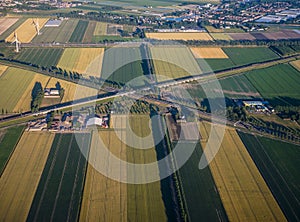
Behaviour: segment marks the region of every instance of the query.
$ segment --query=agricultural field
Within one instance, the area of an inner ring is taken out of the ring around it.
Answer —
[[[271,49],[277,53],[278,53],[283,56],[294,54],[296,53],[292,47],[288,46],[271,46],[270,49]]]
[[[156,80],[161,81],[171,79],[176,79],[182,77],[194,75],[201,74],[202,72],[193,55],[189,48],[181,46],[161,46],[157,47],[150,47],[151,57],[153,61],[155,72],[158,75]]]
[[[190,48],[195,58],[213,59],[224,59],[228,58],[228,57],[221,48],[209,47],[208,48],[202,47],[193,47],[191,48]]]
[[[5,72],[8,67],[3,65],[0,65],[0,78],[1,76],[4,72]]]
[[[1,191],[0,196],[0,217],[1,221],[25,221],[27,217],[28,213],[42,174],[51,146],[55,134],[44,132],[24,132],[0,179],[0,187]]]
[[[98,22],[97,21],[96,26],[93,33],[94,36],[100,36],[107,35],[107,26],[108,24],[106,23]]]
[[[34,48],[26,48],[21,50],[21,51],[16,58],[17,60],[34,64],[41,66],[47,67],[56,66],[63,52],[63,49],[59,48],[42,48],[38,49]]]
[[[16,126],[6,129],[0,130],[0,173],[0,177],[8,160],[16,145],[23,132],[24,128],[24,126]]]
[[[90,143],[90,134],[86,133],[71,134],[64,133],[62,134],[56,134],[39,183],[34,196],[28,216],[27,221],[48,221],[52,220],[57,221],[78,221],[82,193],[85,179],[85,175],[87,164],[86,155],[88,155]]]
[[[35,21],[35,19],[33,18],[29,18],[21,25],[4,40],[7,42],[12,42],[14,39],[14,33],[17,33],[18,38],[21,43],[30,43],[33,38],[37,35],[37,32],[34,25],[33,26],[33,21]],[[39,21],[39,27],[40,25],[41,29],[48,20],[47,18],[39,18],[38,23]]]
[[[263,98],[268,100],[273,105],[293,105],[295,106],[300,104],[300,87],[299,89],[300,81],[299,76],[300,72],[288,64],[281,64],[266,68],[257,70],[253,70],[246,73],[246,76],[252,84],[262,96]]]
[[[200,219],[203,221],[228,221],[227,216],[219,195],[215,188],[214,180],[211,173],[208,167],[199,171],[198,167],[199,161],[203,152],[201,147],[199,143],[197,143],[195,150],[192,155],[184,166],[179,170],[179,174],[184,194],[185,201],[187,208],[188,217],[189,221],[199,221]],[[187,147],[191,146],[195,146],[195,144],[183,143],[182,146]]]
[[[209,165],[211,171],[218,191],[227,214],[229,221],[286,221],[285,217],[264,180],[247,151],[237,133],[234,129],[227,128],[219,150],[215,157]],[[217,125],[212,125],[212,129],[220,137],[219,130]],[[206,142],[202,140],[201,145],[206,149],[210,149],[206,146]],[[203,125],[208,135],[208,123]],[[209,151],[205,155],[212,155]],[[220,141],[223,138],[219,138]]]
[[[10,27],[18,21],[18,18],[2,17],[4,18],[0,18],[0,35],[1,35]]]
[[[229,41],[234,39],[228,34],[222,33],[221,33],[210,33],[211,37],[215,40],[222,40]]]
[[[89,21],[89,23],[86,29],[86,31],[83,37],[82,42],[85,43],[91,43],[94,35],[94,31],[96,27],[97,23],[96,21]]]
[[[224,29],[218,29],[212,26],[205,26],[205,29],[210,33],[241,33],[245,32],[240,28],[236,28]]]
[[[79,20],[69,40],[69,42],[75,43],[74,42],[80,43],[81,42],[82,42],[84,36],[89,23],[88,21],[80,20]]]
[[[278,58],[280,57],[272,51],[266,47],[243,47],[245,48],[237,47],[231,47],[229,48],[223,48],[224,53],[225,52],[235,65],[240,66],[244,65],[258,62],[262,62]]]
[[[252,35],[248,33],[229,33],[229,36],[234,40],[255,40],[256,38]]]
[[[68,42],[73,32],[77,25],[79,20],[74,19],[70,19],[68,20],[64,20],[59,27],[43,27],[41,30],[41,35],[35,37],[32,42],[37,43],[51,43],[53,42],[64,43]]]
[[[236,65],[229,59],[205,59],[206,65],[206,66],[210,67],[206,70],[202,70],[205,72],[206,71],[217,71],[226,69],[234,67]],[[203,59],[196,59],[201,68],[202,66],[203,68]]]
[[[299,202],[300,190],[299,183],[300,185],[299,177],[300,179],[299,170],[299,159],[300,151],[299,146],[281,141],[275,140],[269,138],[253,136],[253,135],[242,133],[240,132],[239,134],[249,153],[266,181],[284,213],[289,221],[298,221],[300,218],[300,214],[299,210],[300,206]]]
[[[4,40],[13,32],[21,25],[26,21],[26,18],[24,17],[18,17],[18,20],[3,32],[0,36],[0,40]]]
[[[296,68],[296,69],[300,71],[300,60],[297,60],[290,63],[290,64]]]
[[[105,51],[102,65],[101,76],[102,79],[113,81],[123,84],[125,84],[131,80],[139,77],[143,77],[142,60],[140,50],[138,47],[114,47]],[[137,86],[144,85],[144,81],[140,80],[135,81],[132,86]]]
[[[38,81],[42,83],[46,83],[49,78],[45,76],[39,75],[33,72],[10,67],[1,75],[0,82],[0,92],[2,96],[0,98],[0,108],[8,111],[9,112],[17,112],[21,110],[26,111],[30,110],[31,91],[36,81]]]
[[[59,67],[63,69],[77,72],[81,74],[92,76],[100,77],[101,70],[102,68],[102,62],[104,54],[104,48],[69,48],[65,49],[57,65]]]
[[[61,101],[61,103],[69,102],[75,100],[81,99],[83,98],[97,95],[97,90],[83,86],[67,81],[51,77],[46,86],[48,88],[55,88],[58,81],[60,83],[61,87],[65,90],[64,95]]]
[[[177,32],[175,33],[164,33],[160,32],[162,33],[146,33],[146,37],[151,39],[168,40],[196,40],[211,41],[213,40],[209,34],[207,33],[200,33],[202,32],[194,33]]]

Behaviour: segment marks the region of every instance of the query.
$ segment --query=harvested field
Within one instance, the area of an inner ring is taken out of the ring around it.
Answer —
[[[256,38],[252,35],[248,33],[230,33],[229,36],[234,40],[255,40]]]
[[[115,36],[120,34],[120,32],[118,31],[123,30],[123,26],[122,25],[108,24],[107,27],[106,35],[111,35]]]
[[[4,40],[21,25],[26,21],[26,18],[24,17],[18,17],[18,20],[5,31],[4,31],[0,37],[1,40]]]
[[[284,32],[289,38],[290,39],[299,39],[300,37],[300,33],[292,30],[284,30]]]
[[[260,40],[267,40],[268,38],[262,33],[252,33],[251,35],[255,37],[255,39]]]
[[[39,43],[56,42],[60,43],[64,43],[68,42],[73,32],[76,27],[79,20],[74,19],[70,19],[68,20],[64,20],[60,26],[58,27],[45,27],[41,29],[41,35],[35,37],[32,42]]]
[[[122,129],[126,129],[127,125],[126,126],[127,120],[127,115],[117,115],[113,114],[115,115],[111,115],[110,120],[110,124],[109,124],[111,128],[114,128],[115,130]]]
[[[79,20],[79,21],[76,26],[69,40],[69,42],[76,43],[81,43],[85,34],[86,30],[88,26],[89,22],[84,20]]]
[[[95,89],[89,88],[84,86],[78,85],[74,83],[51,77],[46,87],[49,88],[55,88],[56,83],[59,82],[61,86],[65,91],[64,96],[62,99],[61,103],[73,101],[75,98],[75,100],[80,99],[91,96],[93,96],[97,95],[97,90]]]
[[[84,189],[80,215],[80,221],[127,221],[127,185],[111,179],[97,171],[93,166],[100,167],[101,161],[97,161],[98,155],[102,155],[100,146],[105,146],[109,149],[111,153],[124,160],[126,160],[126,145],[119,140],[113,131],[100,131],[98,132],[94,132],[89,156],[89,163],[87,172]],[[113,167],[118,169],[121,177],[126,177],[126,169],[122,169],[118,165],[112,165],[112,162],[108,161],[106,165],[107,168]],[[126,139],[126,133],[120,131],[122,138]],[[109,156],[100,157],[108,160]],[[99,137],[103,140],[103,143],[100,142]]]
[[[227,214],[229,221],[286,221],[285,217],[264,180],[247,151],[235,130],[227,128],[224,138],[217,138],[222,140],[222,144],[217,154],[209,165],[217,188]],[[211,127],[219,136],[218,127],[219,126],[215,125]],[[205,147],[206,143],[202,142],[204,149],[209,149],[209,147]],[[208,151],[205,155],[212,155]]]
[[[18,21],[18,18],[8,17],[3,17],[5,18],[0,18],[0,35],[1,35],[10,27]]]
[[[292,67],[293,66],[300,71],[300,60],[296,60],[296,61],[291,62]]]
[[[228,57],[221,48],[215,48],[211,47],[209,48],[197,47],[193,47],[191,48],[190,48],[195,57],[196,58],[213,59],[221,59],[228,58]]]
[[[68,48],[66,49],[65,49],[58,63],[58,67],[62,68],[63,69],[78,72],[78,73],[86,75],[99,77],[102,67],[102,62],[104,54],[104,49],[102,48]]]
[[[176,79],[181,77],[194,75],[203,73],[202,72],[193,55],[190,50],[186,47],[178,46],[160,46],[158,47],[151,47],[150,50],[153,61],[155,72],[155,74],[159,75],[156,80],[161,81],[169,79]]]
[[[36,30],[34,25],[32,24],[35,19],[33,18],[28,18],[23,24],[17,28],[15,32],[16,32],[19,40],[20,41],[23,43],[30,43],[31,41],[37,34]],[[48,18],[39,18],[39,25],[41,29],[48,20]],[[14,39],[14,32],[13,32],[4,40],[7,42],[12,42]]]
[[[102,36],[107,34],[107,23],[98,22],[97,21],[96,26],[93,33],[94,36]]]
[[[272,40],[287,39],[289,39],[289,36],[283,32],[265,32],[267,33],[263,33],[263,34],[267,39]]]
[[[4,72],[5,72],[8,67],[3,65],[0,65],[0,78],[1,76]]]
[[[41,66],[47,67],[56,66],[62,54],[63,50],[64,49],[54,48],[38,48],[40,49],[32,48],[26,48],[21,50],[21,51],[16,58],[17,60],[34,64]]]
[[[202,32],[194,33],[183,33],[176,32],[178,33],[146,33],[146,37],[149,38],[153,39],[166,40],[196,40],[211,41],[213,40],[209,34],[207,33],[200,33]]]
[[[83,38],[82,42],[85,43],[92,43],[92,40],[94,35],[94,31],[96,27],[97,22],[95,21],[89,21],[89,23]]]
[[[56,134],[45,166],[32,203],[28,216],[27,221],[78,221],[81,201],[87,164],[86,156],[88,155],[90,143],[90,133],[84,133],[72,134],[70,133],[64,133],[60,134]]]
[[[1,75],[0,82],[0,91],[1,95],[0,100],[0,106],[1,110],[2,108],[8,111],[8,112],[12,112],[19,101],[28,87],[32,82],[35,76],[35,73],[33,72],[19,69],[10,67]]]
[[[38,185],[51,147],[54,136],[52,133],[40,132],[24,132],[13,154],[0,179],[0,187],[1,191],[0,196],[0,215],[1,221],[26,221],[27,216]]]
[[[233,40],[233,39],[229,34],[221,33],[210,33],[211,37],[215,40],[227,40],[225,41]]]

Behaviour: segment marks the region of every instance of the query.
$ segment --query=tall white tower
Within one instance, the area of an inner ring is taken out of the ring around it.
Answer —
[[[15,52],[17,52],[17,54],[20,50],[21,43],[18,39],[16,31],[14,34],[14,39],[12,43],[12,44],[15,43],[16,47]]]
[[[32,24],[35,26],[37,34],[38,35],[42,34],[40,32],[40,28],[38,20],[38,17],[35,22],[34,19]]]

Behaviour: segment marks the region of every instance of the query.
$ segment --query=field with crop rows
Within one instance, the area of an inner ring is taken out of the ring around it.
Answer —
[[[225,138],[215,138],[222,141],[221,146],[213,160],[209,165],[217,188],[228,217],[229,221],[286,221],[285,217],[278,205],[267,185],[247,151],[235,130],[227,127],[224,137]],[[216,132],[217,137],[221,135],[217,125],[213,125],[212,130]],[[207,143],[202,141],[202,146],[206,148],[203,150],[210,149],[210,147],[206,147]],[[206,151],[206,155],[212,155],[211,151]],[[216,141],[212,145],[216,145],[217,139]],[[210,131],[206,130],[208,134]]]
[[[64,95],[62,99],[61,103],[68,102],[75,100],[80,99],[91,96],[95,96],[97,94],[97,90],[83,86],[67,81],[51,77],[47,84],[46,88],[55,88],[58,81],[60,83],[61,87],[65,90]]]
[[[88,21],[80,20],[78,21],[80,22],[78,22],[76,27],[73,32],[69,40],[69,42],[75,42],[79,43],[82,42],[84,35],[89,23]]]
[[[33,199],[40,180],[41,175],[43,171],[51,146],[54,136],[52,133],[40,132],[24,132],[0,179],[0,187],[1,191],[0,196],[0,221],[25,221],[27,217]]]
[[[41,29],[41,35],[35,37],[32,42],[39,43],[45,43],[49,42],[51,43],[53,42],[64,43],[68,42],[73,32],[76,27],[79,20],[74,19],[70,19],[68,20],[64,20],[59,27],[45,27]]]
[[[210,33],[211,37],[215,40],[227,40],[225,41],[233,40],[233,39],[229,34],[221,33]]]
[[[99,77],[101,72],[102,66],[102,62],[104,54],[104,49],[102,48],[69,48],[65,49],[57,65],[59,67],[63,69],[77,72],[81,74]]]
[[[184,196],[190,221],[199,221],[200,219],[203,221],[228,221],[227,216],[219,195],[216,191],[214,181],[211,173],[208,167],[199,171],[198,167],[199,161],[203,152],[201,147],[199,143],[196,144],[192,143],[183,143],[182,146],[187,147],[192,146],[196,146],[196,147],[192,155],[183,167],[179,171],[183,192],[184,190]]]
[[[109,49],[105,51],[102,65],[101,78],[107,80],[118,82],[124,84],[137,77],[143,76],[143,73],[140,49],[136,47],[115,47]],[[145,83],[139,80],[133,84],[136,85],[142,85]]]
[[[0,65],[0,78],[1,76],[4,72],[5,72],[8,67],[3,65]]]
[[[97,22],[96,25],[93,35],[95,36],[99,36],[106,35],[107,33],[107,23]]]
[[[296,145],[263,137],[258,137],[248,134],[238,133],[258,168],[269,186],[274,196],[277,200],[281,208],[289,221],[299,221],[300,217],[300,211],[299,213],[300,205],[299,203],[300,189],[299,158],[300,154],[300,147]]]
[[[0,36],[0,40],[4,40],[21,25],[26,21],[26,18],[24,17],[18,17],[18,20],[12,25],[3,32]]]
[[[182,77],[194,75],[203,73],[202,72],[198,65],[189,48],[180,46],[161,46],[157,47],[151,47],[150,50],[153,61],[156,76],[157,75],[162,75],[157,77],[157,81],[161,81],[169,79],[174,79]]]
[[[215,71],[227,69],[235,66],[231,60],[229,59],[205,59],[205,63],[206,62],[208,67],[209,67],[207,71]],[[203,59],[197,59],[197,61],[201,68],[203,65]],[[203,70],[204,72],[206,71],[204,70]]]
[[[224,51],[232,61],[234,64],[239,66],[252,63],[261,62],[262,62],[274,59],[279,58],[279,56],[269,49],[265,47],[252,47],[246,48],[248,47],[243,48],[239,47],[233,47],[231,48],[223,48]]]
[[[12,42],[14,39],[14,33],[17,33],[18,39],[23,43],[29,43],[37,34],[37,32],[34,25],[32,24],[35,19],[31,18],[29,18],[20,26],[5,39],[6,42]],[[48,20],[47,18],[39,18],[39,20],[38,21],[41,29]]]
[[[51,220],[58,221],[78,221],[79,213],[87,163],[85,156],[88,155],[90,143],[90,134],[86,133],[70,134],[62,133],[64,134],[56,134],[44,169],[28,215],[27,221],[47,221]]]
[[[0,18],[0,35],[1,35],[10,27],[18,21],[18,18],[8,17],[2,17],[4,18]]]
[[[262,96],[264,98],[270,100],[273,105],[282,104],[286,104],[299,105],[300,93],[300,87],[299,89],[300,82],[299,75],[300,77],[300,72],[291,66],[287,64],[281,64],[271,67],[262,69],[250,71],[246,73],[246,76],[252,84],[258,91]]]
[[[183,33],[178,32],[174,33],[166,33],[160,32],[162,33],[146,33],[146,37],[149,38],[153,39],[166,40],[196,40],[211,41],[213,40],[209,34],[207,33],[203,33],[199,32],[195,33],[187,33],[181,32]]]
[[[83,37],[82,42],[85,43],[91,43],[94,35],[94,31],[96,27],[97,22],[95,21],[89,21],[89,23],[86,29],[86,31]]]
[[[46,48],[42,48],[38,49],[34,48],[24,48],[16,58],[17,60],[34,64],[41,66],[47,67],[56,66],[62,54],[63,50],[64,49]]]
[[[224,59],[228,58],[228,57],[221,48],[209,47],[208,48],[202,47],[193,47],[191,48],[190,48],[192,52],[195,57],[196,58],[213,59]]]
[[[0,177],[8,160],[16,145],[23,132],[24,126],[16,126],[6,129],[0,130]]]

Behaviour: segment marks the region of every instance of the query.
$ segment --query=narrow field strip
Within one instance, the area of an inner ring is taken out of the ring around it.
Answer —
[[[15,18],[11,17],[13,18],[7,17],[3,17],[5,18],[0,18],[0,35],[1,35],[9,28],[18,21],[18,18]]]
[[[36,20],[35,18],[29,18],[20,26],[16,29],[16,31],[11,33],[5,40],[7,42],[12,42],[14,39],[14,33],[17,33],[18,38],[21,43],[30,43],[33,38],[37,35],[37,32],[34,25],[33,26],[33,21],[37,21]],[[39,18],[38,20],[40,28],[41,28],[45,25],[48,20],[48,18]]]
[[[235,130],[227,128],[224,138],[217,138],[222,140],[222,144],[217,154],[209,166],[210,168],[225,209],[230,221],[287,221],[263,178],[259,172],[243,144]],[[219,135],[218,129],[216,125],[211,128]],[[205,147],[206,143],[202,142],[203,146]]]
[[[31,132],[25,132],[22,137],[13,154],[3,174],[0,179],[0,187],[1,191],[0,196],[0,221],[26,221],[29,210],[43,170],[55,135],[51,133]]]
[[[5,72],[8,67],[9,66],[0,65],[0,78],[1,76],[4,72]]]
[[[211,41],[213,40],[211,36],[207,33],[199,33],[201,32],[193,33],[182,33],[176,32],[178,33],[146,33],[146,37],[149,38],[153,39],[166,40],[196,40]]]
[[[223,48],[218,48],[212,47],[208,48],[200,47],[194,47],[190,48],[192,52],[195,57],[195,58],[199,58],[216,59],[224,59],[228,58],[228,57],[222,49]]]

